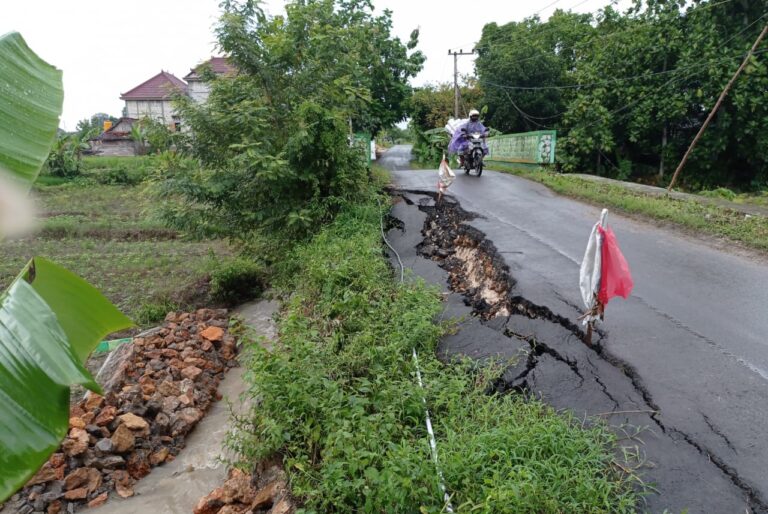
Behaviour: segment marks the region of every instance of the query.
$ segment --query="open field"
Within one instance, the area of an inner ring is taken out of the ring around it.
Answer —
[[[233,254],[226,243],[216,240],[198,242],[185,240],[176,232],[165,228],[150,215],[142,186],[97,184],[92,175],[103,171],[88,171],[84,177],[54,185],[43,185],[54,181],[42,179],[35,189],[40,211],[40,228],[33,236],[18,240],[0,242],[0,286],[5,288],[32,256],[43,256],[51,259],[91,282],[122,310],[140,325],[151,323],[164,316],[166,311],[179,307],[191,307],[209,301],[208,279],[211,269],[224,258]]]

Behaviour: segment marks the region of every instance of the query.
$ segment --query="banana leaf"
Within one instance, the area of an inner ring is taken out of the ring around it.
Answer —
[[[28,187],[33,183],[46,159],[56,136],[63,100],[62,72],[38,57],[28,46],[20,34],[13,32],[0,37],[0,168]]]
[[[78,384],[97,392],[101,390],[85,367],[85,360],[106,334],[131,326],[131,322],[94,288],[80,278],[47,260],[36,258],[31,261],[20,275],[0,297],[0,504],[29,480],[58,446],[68,430],[70,385]],[[18,33],[10,33],[0,38],[0,180],[0,186],[20,189],[13,194],[24,195],[36,178],[55,138],[63,99],[61,72],[44,62],[32,52]],[[6,203],[0,202],[0,216],[18,217],[22,214],[7,206],[15,204],[3,196]]]
[[[0,503],[28,481],[58,446],[68,430],[70,385],[79,384],[97,393],[101,390],[84,365],[87,357],[106,334],[131,326],[131,322],[94,288],[77,276],[45,259],[35,258],[0,298]]]

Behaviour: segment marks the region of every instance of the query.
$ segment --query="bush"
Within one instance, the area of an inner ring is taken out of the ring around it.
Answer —
[[[214,301],[221,302],[229,306],[233,306],[256,297],[263,291],[265,278],[265,271],[262,265],[243,257],[241,257],[218,265],[211,273],[211,295]]]
[[[733,191],[729,189],[721,187],[713,190],[705,191],[701,191],[699,194],[706,197],[715,198],[720,198],[732,201],[736,200],[737,194]]]
[[[47,173],[53,176],[67,178],[74,177],[80,174],[82,153],[88,147],[87,140],[79,138],[77,134],[71,135],[61,135],[54,144],[46,161],[45,166]]]

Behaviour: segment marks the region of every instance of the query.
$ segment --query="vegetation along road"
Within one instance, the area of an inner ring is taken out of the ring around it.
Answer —
[[[764,399],[768,393],[768,359],[763,335],[768,331],[768,320],[760,313],[768,298],[765,288],[768,272],[761,257],[734,254],[661,227],[612,214],[608,217],[636,279],[634,292],[627,301],[616,300],[608,306],[602,334],[595,351],[547,325],[531,325],[528,329],[542,345],[557,349],[566,366],[542,359],[528,374],[528,388],[556,407],[572,409],[579,416],[600,414],[617,427],[638,427],[640,443],[629,444],[640,449],[641,471],[658,492],[647,499],[652,512],[687,509],[691,512],[743,512],[746,505],[758,513],[768,509],[768,487],[763,473],[768,451],[758,443],[768,411]],[[481,178],[460,174],[449,191],[463,209],[477,216],[468,223],[483,233],[495,248],[499,262],[509,266],[514,285],[510,294],[577,324],[582,308],[578,284],[579,267],[589,232],[599,215],[600,209],[558,196],[540,184],[506,174],[488,171]],[[434,191],[436,171],[392,170],[393,181],[401,191]],[[395,146],[381,160],[392,169],[408,159],[409,146]],[[473,347],[484,348],[489,344],[487,334],[479,333],[460,346],[460,353],[472,355]]]

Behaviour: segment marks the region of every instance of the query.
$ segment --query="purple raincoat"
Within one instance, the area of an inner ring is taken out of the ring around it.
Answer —
[[[462,154],[468,150],[469,142],[461,128],[465,128],[467,135],[474,133],[486,134],[487,130],[486,127],[480,122],[467,121],[467,122],[457,128],[452,137],[448,148],[449,153]],[[484,139],[482,145],[483,145],[484,155],[488,155],[488,148]]]

